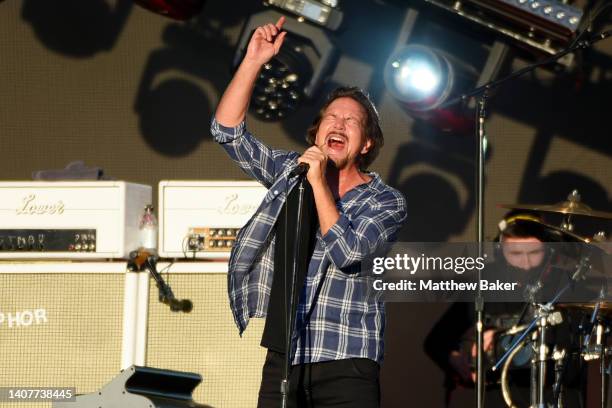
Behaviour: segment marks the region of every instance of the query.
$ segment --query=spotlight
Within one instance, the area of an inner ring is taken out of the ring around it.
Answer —
[[[455,78],[454,69],[448,58],[441,53],[425,46],[412,44],[402,47],[388,59],[384,71],[384,80],[388,90],[399,100],[405,103],[408,110],[425,111],[435,109],[447,99],[453,88]]]
[[[456,97],[477,83],[478,73],[475,68],[436,48],[417,44],[411,44],[399,48],[387,61],[384,70],[384,79],[386,87],[392,95],[402,103],[404,107],[414,118],[429,121],[442,130],[469,133],[472,128],[472,116],[466,106],[462,105],[443,108],[443,104],[451,97]]]
[[[151,11],[176,20],[187,20],[199,14],[203,7],[205,0],[135,0],[134,2]]]
[[[496,76],[506,58],[507,47],[498,41],[490,45],[483,43],[481,38],[459,30],[443,21],[433,21],[428,15],[422,16],[416,9],[407,9],[402,30],[398,34],[396,49],[386,61],[383,75],[386,88],[401,104],[413,118],[429,122],[441,130],[463,133],[470,133],[473,128],[472,105],[462,102],[448,107],[446,103],[473,88],[487,82]]]
[[[328,33],[319,27],[301,22],[297,19],[286,15],[285,23],[283,28],[287,33],[284,43],[278,54],[263,67],[256,82],[250,106],[252,112],[261,119],[268,121],[282,120],[297,109],[304,100],[312,98],[320,87],[325,77],[330,70],[337,56],[337,50]],[[254,31],[257,27],[277,20],[282,14],[274,10],[267,10],[251,16],[245,25],[234,56],[233,67],[237,68],[245,54],[248,43]]]

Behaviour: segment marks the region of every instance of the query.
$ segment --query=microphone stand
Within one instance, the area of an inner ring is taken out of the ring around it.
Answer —
[[[299,253],[302,225],[303,202],[304,194],[304,180],[306,172],[303,171],[299,174],[298,195],[297,220],[295,230],[295,238],[293,244],[293,258],[291,274],[291,284],[289,288],[287,287],[288,281],[288,273],[287,268],[284,268],[285,280],[285,322],[286,326],[285,349],[285,363],[280,387],[281,395],[281,408],[287,408],[290,383],[291,358],[294,317],[297,300],[295,296],[297,281],[297,275],[298,261],[300,257]],[[286,243],[287,236],[284,237]],[[285,256],[285,265],[287,260]],[[289,297],[286,296],[289,291]]]
[[[486,134],[485,130],[486,104],[488,96],[488,88],[485,88],[476,105],[477,134],[478,146],[477,187],[477,228],[478,258],[482,259],[484,251],[483,249],[484,241],[484,181],[485,173],[484,169],[485,165],[485,138]],[[480,282],[482,281],[482,267],[478,271],[478,283],[476,299],[475,299],[477,347],[477,407],[482,408],[484,405],[484,371],[483,367],[484,331],[484,299],[482,295]]]
[[[478,256],[482,256],[484,236],[484,179],[485,175],[484,152],[486,105],[490,90],[532,71],[541,66],[547,65],[578,49],[586,49],[598,42],[607,38],[612,34],[612,30],[608,30],[602,33],[587,39],[577,41],[567,48],[542,61],[537,62],[514,72],[501,79],[495,80],[474,89],[442,104],[439,108],[444,108],[466,100],[471,97],[478,96],[476,107],[476,135],[478,155],[478,165],[476,170],[477,188],[477,230]],[[483,408],[484,401],[483,342],[484,314],[484,301],[479,284],[475,301],[477,346],[477,408]],[[479,283],[482,276],[482,271],[478,270]]]
[[[146,252],[134,251],[130,254],[130,261],[128,261],[128,270],[137,271],[148,270],[155,281],[159,292],[159,300],[160,302],[168,305],[173,312],[181,312],[189,313],[193,309],[193,305],[191,301],[187,299],[179,300],[176,298],[170,286],[165,281],[156,268],[158,257],[154,254]]]

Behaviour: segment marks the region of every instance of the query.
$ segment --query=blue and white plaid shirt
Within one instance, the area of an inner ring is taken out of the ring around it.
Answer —
[[[394,239],[396,233],[406,219],[405,199],[400,192],[384,184],[377,174],[370,173],[372,180],[349,191],[336,204],[341,217],[324,236],[317,230],[315,248],[309,265],[305,284],[299,299],[293,343],[294,349],[293,364],[309,363],[350,358],[366,358],[379,362],[383,360],[384,306],[378,293],[372,289],[371,277],[360,272],[360,262]],[[245,330],[251,317],[266,317],[273,275],[275,238],[272,231],[290,190],[298,183],[298,177],[289,178],[289,174],[297,165],[298,153],[269,148],[247,131],[244,121],[235,128],[224,127],[213,118],[211,131],[215,139],[248,175],[259,181],[269,190],[255,214],[239,232],[229,260],[228,287],[230,306],[240,333]]]

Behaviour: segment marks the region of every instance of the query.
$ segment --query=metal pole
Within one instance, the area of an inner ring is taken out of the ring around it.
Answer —
[[[297,280],[297,274],[298,260],[300,256],[299,251],[299,246],[301,235],[304,189],[304,175],[300,175],[298,201],[295,239],[293,243],[293,259],[291,275],[291,284],[289,290],[289,296],[286,302],[286,313],[285,317],[286,325],[285,364],[283,372],[283,378],[280,383],[281,401],[281,407],[286,408],[288,403],[288,399],[290,384],[290,373],[291,361],[292,341],[296,298],[295,296]],[[285,269],[285,296],[287,293],[287,272]],[[285,242],[287,237],[285,235]]]
[[[476,117],[477,122],[478,162],[476,173],[477,185],[477,229],[478,257],[482,257],[484,250],[483,246],[484,240],[484,189],[485,167],[485,132],[486,102],[488,93],[486,89],[477,102]],[[480,287],[480,282],[482,279],[482,270],[478,269],[478,287],[475,308],[477,320],[476,326],[477,344],[477,408],[483,408],[484,404],[484,388],[483,343],[484,311],[484,301]]]

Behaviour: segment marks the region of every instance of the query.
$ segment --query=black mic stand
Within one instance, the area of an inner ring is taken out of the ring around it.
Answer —
[[[298,198],[297,217],[295,231],[295,238],[293,244],[293,258],[291,274],[291,284],[288,288],[288,268],[284,268],[285,286],[285,322],[286,326],[285,349],[285,364],[283,372],[283,378],[280,385],[281,397],[281,408],[287,408],[290,383],[291,358],[294,317],[297,300],[295,295],[297,282],[297,269],[300,256],[299,252],[301,236],[304,192],[304,186],[305,171],[299,172],[298,190]],[[288,259],[285,255],[285,264]],[[287,241],[287,237],[285,233],[285,242]],[[289,291],[289,297],[286,296]]]
[[[486,104],[489,91],[507,82],[534,70],[538,67],[547,65],[578,49],[586,49],[598,42],[612,35],[612,29],[585,40],[576,41],[571,46],[544,60],[533,64],[514,72],[503,78],[495,80],[476,88],[469,92],[444,103],[438,108],[444,108],[467,100],[471,97],[479,95],[476,107],[476,128],[478,159],[478,164],[476,172],[477,184],[477,229],[478,257],[483,254],[484,228],[484,151]],[[483,348],[484,306],[484,301],[479,285],[475,301],[477,342],[477,408],[482,408],[484,395]],[[482,276],[482,270],[478,270],[479,283]]]
[[[155,281],[159,292],[159,300],[160,302],[168,305],[173,312],[181,312],[189,313],[193,308],[192,302],[188,299],[178,300],[175,296],[170,286],[165,281],[156,268],[158,258],[157,255],[149,253],[141,253],[138,251],[133,251],[130,255],[130,260],[128,263],[128,268],[132,271],[141,271],[145,269],[148,270]],[[146,258],[142,261],[143,256]]]
[[[488,95],[488,88],[485,88],[481,96],[476,105],[477,134],[478,146],[477,187],[477,233],[478,251],[477,255],[479,259],[483,259],[484,231],[484,197],[485,135],[486,102]],[[484,297],[483,299],[480,283],[482,280],[482,268],[478,268],[478,283],[477,294],[475,302],[475,307],[477,322],[476,326],[477,336],[477,407],[480,408],[484,407],[484,382],[483,355],[482,351],[484,347]]]

